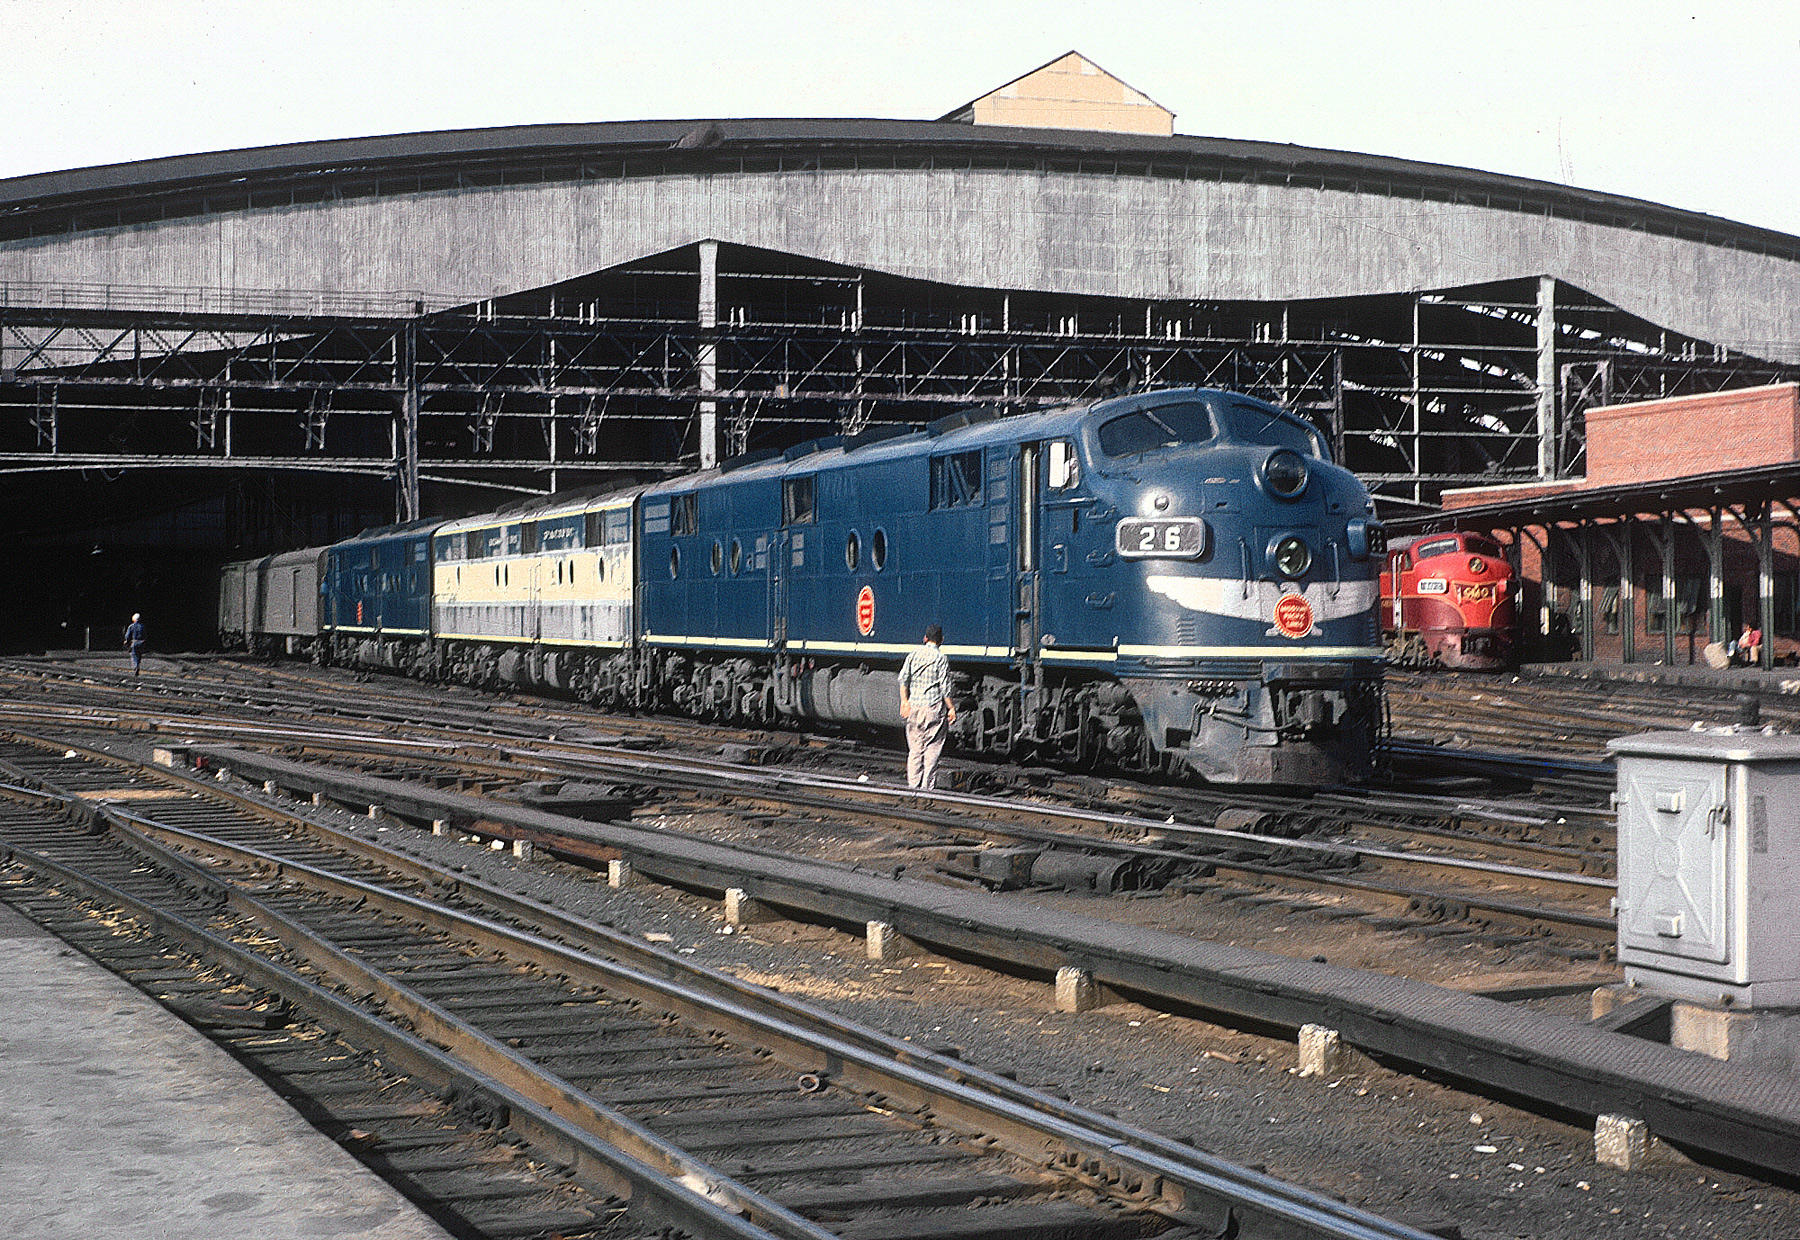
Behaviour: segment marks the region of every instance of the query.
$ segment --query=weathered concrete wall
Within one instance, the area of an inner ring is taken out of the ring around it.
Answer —
[[[992,171],[899,170],[667,176],[440,192],[243,212],[0,244],[0,281],[374,292],[417,290],[483,297],[539,286],[709,237],[954,284],[1141,297],[1282,300],[1439,288],[1550,273],[1663,327],[1767,357],[1800,362],[1800,263],[1633,230],[1468,205],[1313,189],[1205,181]]]

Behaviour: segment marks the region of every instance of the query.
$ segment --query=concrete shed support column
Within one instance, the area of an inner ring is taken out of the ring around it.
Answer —
[[[402,522],[415,521],[420,515],[419,444],[420,398],[417,379],[417,323],[409,322],[403,332],[401,355],[401,380],[404,384],[394,442],[398,519]]]
[[[1622,520],[1614,523],[1619,574],[1618,581],[1618,620],[1621,637],[1622,661],[1627,664],[1636,660],[1636,630],[1637,626],[1633,545],[1635,535],[1633,521]]]
[[[1543,480],[1558,477],[1562,471],[1558,448],[1559,428],[1557,424],[1556,305],[1556,279],[1542,275],[1539,279],[1537,325],[1537,385],[1538,473]]]
[[[1595,609],[1594,554],[1590,522],[1583,520],[1576,531],[1575,543],[1579,572],[1578,606],[1580,614],[1580,624],[1576,634],[1580,647],[1580,658],[1585,661],[1593,661],[1595,654],[1595,636],[1594,613]]]
[[[1709,619],[1708,624],[1709,642],[1725,642],[1737,635],[1727,631],[1727,619],[1724,594],[1724,561],[1725,551],[1723,533],[1724,508],[1715,505],[1709,511],[1709,523],[1705,540],[1709,578]]]
[[[1755,540],[1758,565],[1758,599],[1756,625],[1763,635],[1758,662],[1762,669],[1773,669],[1774,642],[1773,637],[1774,598],[1774,537],[1773,502],[1766,501],[1761,504],[1755,524]]]
[[[1675,525],[1673,513],[1664,512],[1661,516],[1657,526],[1661,559],[1663,608],[1663,644],[1665,665],[1673,667],[1676,662],[1677,605],[1675,567]]]
[[[698,295],[698,324],[703,337],[697,353],[697,387],[703,395],[698,404],[699,439],[699,465],[702,470],[718,465],[720,451],[718,403],[703,394],[717,391],[717,345],[713,334],[718,326],[718,241],[702,240],[698,245],[699,284]]]

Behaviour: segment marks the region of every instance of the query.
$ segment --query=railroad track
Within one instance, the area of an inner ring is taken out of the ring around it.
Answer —
[[[536,1228],[481,1234],[570,1234],[601,1225],[622,1198],[646,1221],[703,1236],[896,1237],[919,1235],[1104,1237],[1150,1235],[1421,1237],[1418,1233],[1098,1115],[693,965],[614,932],[190,780],[150,777],[117,764],[12,745],[1,755],[16,787],[44,785],[39,793],[8,792],[0,833],[9,860],[3,897],[40,913],[52,887],[141,922],[256,990],[262,1012],[276,1002],[342,1029],[345,1042],[495,1121],[489,1148],[523,1138],[530,1161],[567,1168],[562,1204],[524,1212]],[[391,1131],[371,1109],[353,1110],[356,1141],[393,1169],[464,1176],[479,1162],[461,1151],[438,1166],[419,1132],[417,1105]],[[486,1192],[556,1196],[550,1188],[504,1172]],[[252,1040],[292,1059],[286,1040],[259,1032]],[[76,937],[100,938],[91,915]],[[302,1077],[317,1058],[289,1065]]]
[[[1385,680],[1396,735],[1406,740],[1424,744],[1453,737],[1472,749],[1603,761],[1606,740],[1644,730],[1752,722],[1800,730],[1800,696],[1777,693],[1750,694],[1742,688],[1707,688],[1693,685],[1647,684],[1626,680],[1564,680],[1559,678],[1498,676],[1469,673],[1425,673],[1390,670]]]
[[[184,716],[178,721],[181,734],[214,743],[253,745],[363,773],[494,793],[566,781],[583,796],[599,782],[622,790],[610,806],[674,814],[691,830],[717,837],[722,818],[732,839],[745,815],[791,825],[781,849],[825,847],[851,824],[876,824],[916,837],[896,853],[857,856],[858,862],[995,890],[1043,886],[1132,891],[1178,884],[1203,893],[1242,883],[1359,902],[1386,926],[1440,933],[1443,921],[1476,921],[1471,934],[1560,936],[1577,944],[1577,959],[1604,955],[1615,932],[1604,902],[1610,895],[1611,842],[1597,822],[1563,842],[1508,839],[1522,816],[1505,808],[1413,797],[1405,813],[1355,797],[1301,799],[1107,783],[1096,797],[1035,789],[1030,799],[947,792],[931,798],[897,797],[891,787],[825,771],[766,768],[639,746],[641,734],[621,749],[616,736],[562,738],[572,729],[534,717],[522,734],[502,735],[493,719],[485,729],[416,720],[399,729],[390,703],[363,721],[291,719]],[[81,710],[14,706],[8,713],[19,722],[90,728],[100,721]],[[153,709],[132,716],[128,699],[112,723],[166,730]],[[547,798],[528,803],[591,818],[594,812]],[[1140,813],[1104,808],[1115,797]],[[1489,889],[1497,880],[1515,888],[1502,895]]]

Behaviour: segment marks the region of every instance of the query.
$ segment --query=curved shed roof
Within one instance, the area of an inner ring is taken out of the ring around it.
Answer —
[[[1662,326],[1767,357],[1800,361],[1800,237],[1630,198],[1474,170],[1364,154],[1216,138],[974,126],[951,122],[769,119],[562,124],[368,137],[208,153],[0,180],[0,280],[354,291],[422,289],[484,297],[535,287],[709,237],[949,283],[1156,298],[1279,300],[1453,287],[1527,275],[1554,275]]]
[[[210,202],[281,185],[444,171],[541,173],[586,158],[663,155],[669,171],[698,172],[736,156],[840,153],[993,156],[1052,159],[1084,156],[1113,163],[1120,174],[1207,176],[1228,173],[1252,181],[1414,197],[1450,194],[1537,214],[1564,216],[1800,258],[1800,237],[1644,200],[1461,167],[1287,144],[1218,138],[976,126],[948,121],[702,119],[532,125],[348,138],[193,154],[0,179],[0,237],[73,231],[98,225],[108,206],[206,194]]]

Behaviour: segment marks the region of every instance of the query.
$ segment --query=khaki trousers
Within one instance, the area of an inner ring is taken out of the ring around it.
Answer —
[[[910,787],[928,789],[934,786],[938,763],[947,738],[947,708],[943,702],[928,705],[915,700],[905,726],[908,747],[907,782]]]

